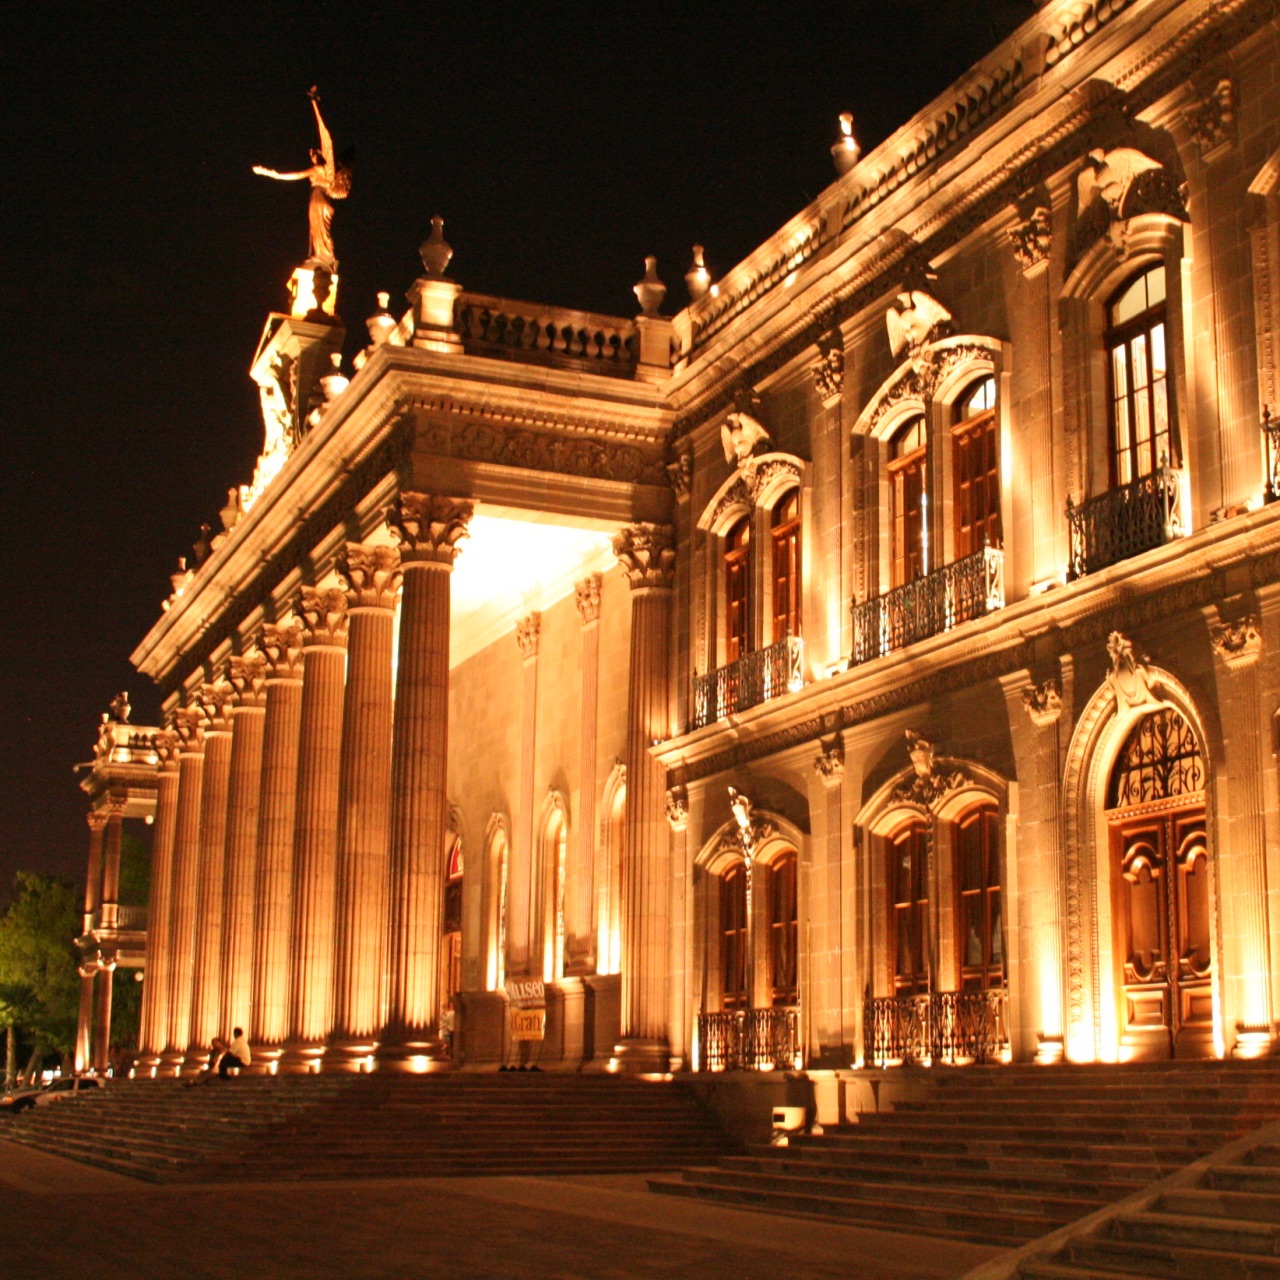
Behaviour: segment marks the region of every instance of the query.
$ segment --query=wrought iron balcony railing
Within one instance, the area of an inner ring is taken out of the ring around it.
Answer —
[[[1007,1056],[1009,1046],[1006,1015],[1007,991],[1003,987],[985,990],[936,993],[868,999],[865,1004],[863,1034],[866,1065],[882,1066],[906,1063],[985,1063]]]
[[[985,615],[1004,606],[1003,551],[989,546],[878,597],[853,604],[853,645],[850,666],[858,665],[905,646],[946,631],[963,622]]]
[[[695,676],[693,688],[693,728],[698,728],[803,686],[803,642],[798,636],[786,638],[704,675]]]
[[[1179,469],[1163,464],[1150,474],[1110,490],[1075,506],[1068,499],[1067,512],[1070,538],[1068,580],[1073,580],[1168,543],[1186,531],[1182,506],[1183,474]]]
[[[698,1041],[697,1070],[704,1071],[779,1069],[799,1069],[798,1009],[792,1008],[765,1008],[704,1013],[698,1016]]]

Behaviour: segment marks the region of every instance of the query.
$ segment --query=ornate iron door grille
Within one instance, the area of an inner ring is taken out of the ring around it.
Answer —
[[[878,597],[853,605],[853,649],[850,665],[855,666],[950,629],[959,624],[987,614],[1004,606],[1003,551],[987,546],[978,551]]]
[[[864,1043],[867,1066],[885,1066],[906,1063],[986,1063],[1004,1058],[1009,1047],[1006,1016],[1007,994],[1005,987],[986,990],[935,993],[910,996],[869,998],[864,1007]]]
[[[797,1008],[768,1008],[720,1011],[700,1014],[697,1021],[699,1046],[697,1069],[703,1071],[778,1069],[796,1068],[799,1051]]]
[[[791,636],[704,675],[695,675],[693,685],[693,728],[698,728],[801,687],[803,683],[803,641],[798,637]]]

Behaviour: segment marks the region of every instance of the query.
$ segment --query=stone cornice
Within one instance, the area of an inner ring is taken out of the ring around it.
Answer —
[[[1280,580],[1280,508],[1267,508],[1211,526],[1196,534],[1043,595],[1024,599],[957,629],[893,653],[652,748],[652,755],[669,769],[667,786],[685,785],[769,757],[808,741],[816,744],[838,732],[984,682],[1044,664],[1066,652],[1106,641],[1113,630],[1131,633],[1192,609],[1202,609],[1236,592],[1232,584],[1246,577],[1255,588]]]

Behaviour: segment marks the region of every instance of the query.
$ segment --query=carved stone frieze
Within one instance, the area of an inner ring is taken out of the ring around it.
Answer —
[[[667,790],[665,800],[664,809],[667,820],[673,831],[682,832],[687,829],[689,819],[688,798],[686,789],[682,787],[676,787]]]
[[[602,575],[597,573],[575,583],[575,604],[584,626],[597,622],[600,614]]]
[[[1197,144],[1203,159],[1211,160],[1226,152],[1235,143],[1237,127],[1236,93],[1233,81],[1225,77],[1218,80],[1204,95],[1201,100],[1185,111],[1184,118]]]
[[[1046,261],[1050,255],[1052,244],[1052,210],[1046,206],[1037,204],[1020,224],[1009,231],[1009,238],[1015,258],[1023,271],[1028,272]]]
[[[966,773],[959,769],[943,770],[937,766],[933,744],[907,729],[906,737],[914,775],[893,789],[893,797],[896,801],[910,803],[926,808],[953,791],[965,785],[969,780]]]
[[[817,392],[824,408],[830,409],[840,402],[843,395],[845,355],[842,335],[838,329],[822,337],[818,344],[818,358],[812,366],[812,374]]]
[[[532,611],[517,622],[516,631],[516,640],[523,660],[528,661],[537,657],[539,653],[541,613],[537,611]]]
[[[826,786],[834,787],[842,781],[845,768],[845,753],[842,741],[837,737],[825,745],[819,743],[820,751],[812,764]]]
[[[1229,669],[1236,670],[1245,668],[1255,662],[1261,652],[1262,642],[1258,618],[1252,614],[1234,621],[1220,622],[1210,627],[1210,640],[1215,653]]]
[[[303,629],[301,624],[295,620],[287,623],[263,625],[259,641],[259,646],[266,660],[266,680],[301,680],[303,672],[302,663]]]
[[[1112,666],[1106,677],[1108,684],[1115,695],[1118,709],[1124,711],[1154,703],[1156,699],[1150,688],[1150,674],[1144,658],[1140,659],[1131,640],[1118,631],[1111,631],[1107,641],[1107,650]]]
[[[460,549],[458,544],[468,536],[468,527],[475,508],[471,501],[405,490],[386,512],[386,522],[390,531],[399,544],[400,563],[431,562],[452,565]]]
[[[268,661],[264,653],[255,650],[251,650],[243,655],[234,656],[230,659],[228,675],[232,690],[232,704],[239,707],[260,707],[265,705]]]
[[[1061,684],[1057,678],[1050,678],[1036,685],[1029,685],[1022,690],[1022,699],[1025,710],[1033,723],[1038,727],[1047,727],[1057,722],[1062,712]]]
[[[399,549],[390,546],[347,543],[338,563],[338,572],[347,584],[347,603],[349,609],[366,608],[390,611],[394,609],[402,578]]]
[[[669,588],[673,585],[676,554],[674,532],[672,526],[641,522],[626,527],[613,538],[614,553],[627,576],[632,588]]]
[[[339,588],[318,589],[311,587],[302,587],[294,610],[302,622],[304,647],[345,647],[348,627],[346,592]]]

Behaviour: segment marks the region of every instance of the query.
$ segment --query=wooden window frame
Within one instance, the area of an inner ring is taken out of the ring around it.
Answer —
[[[803,581],[800,494],[799,489],[791,489],[780,498],[770,513],[770,533],[772,574],[772,640],[776,644],[789,636],[801,636]]]
[[[798,1003],[799,974],[798,969],[798,853],[793,849],[789,849],[774,858],[768,865],[768,927],[767,956],[771,1002],[774,1007],[789,1007]]]
[[[888,911],[888,960],[890,988],[895,996],[908,996],[927,993],[930,985],[930,914],[929,849],[932,835],[928,821],[920,817],[902,825],[889,835],[885,840]],[[919,843],[913,852],[911,898],[899,900],[898,887],[901,845],[914,836]],[[916,956],[918,967],[914,974],[905,975],[899,971],[899,943],[904,922],[913,934],[912,949]]]
[[[988,990],[1003,987],[1006,982],[1006,949],[1004,933],[1004,897],[1000,858],[999,814],[996,805],[987,803],[975,806],[953,820],[951,835],[951,845],[956,904],[953,933],[955,942],[958,985],[961,990]],[[976,823],[981,823],[981,884],[971,886],[966,879],[967,866],[963,853],[964,833]],[[968,899],[980,897],[981,959],[975,966],[966,962]],[[994,944],[998,931],[993,925],[993,915],[999,919],[1000,959],[995,959]]]
[[[995,403],[991,408],[967,417],[962,416],[969,401],[984,384],[995,381],[993,375],[988,374],[969,386],[956,405],[955,420],[951,428],[954,556],[957,560],[976,553],[985,545],[1002,547],[1002,529],[1000,467],[1000,444]],[[968,452],[980,435],[990,452],[990,465],[984,469],[980,478],[985,487],[985,514],[976,519],[975,485],[979,477],[966,472],[966,464],[971,456]]]

